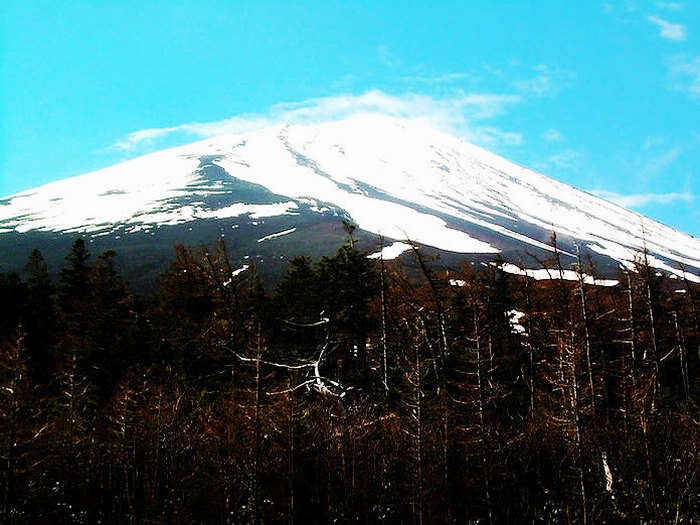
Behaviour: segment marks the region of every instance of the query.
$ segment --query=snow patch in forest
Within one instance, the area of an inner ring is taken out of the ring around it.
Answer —
[[[238,276],[238,275],[247,270],[248,270],[249,266],[247,263],[240,268],[233,271],[231,275],[234,277]]]
[[[257,240],[258,243],[293,233],[297,228],[295,227],[290,229],[268,235],[261,238]]]
[[[367,256],[368,258],[373,259],[393,260],[400,256],[403,253],[411,249],[411,245],[401,242],[394,242],[393,244],[384,247],[380,250]]]
[[[526,332],[525,327],[520,323],[521,319],[525,316],[525,313],[514,309],[507,312],[509,322],[512,332],[515,333],[522,334]]]

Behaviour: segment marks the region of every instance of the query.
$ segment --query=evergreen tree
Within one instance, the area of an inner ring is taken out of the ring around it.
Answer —
[[[55,289],[46,263],[39,249],[34,249],[31,253],[25,268],[27,279],[26,283],[27,297],[24,307],[24,323],[27,335],[25,342],[30,359],[29,366],[31,374],[41,383],[48,384],[53,376],[56,364],[53,346],[56,319],[54,299]]]
[[[318,274],[315,270],[309,257],[300,256],[292,259],[289,263],[285,274],[275,290],[273,302],[276,314],[275,319],[271,326],[271,345],[280,356],[291,357],[307,357],[314,354],[326,336],[327,326],[322,320],[328,314],[324,310],[324,302],[319,290],[320,284]]]
[[[59,297],[61,301],[61,305],[67,314],[71,314],[80,309],[80,303],[88,297],[90,289],[90,278],[91,270],[87,263],[90,256],[89,250],[87,248],[84,239],[76,238],[69,253],[65,258],[70,263],[69,267],[60,269],[60,274]]]
[[[16,328],[22,321],[22,315],[26,298],[26,283],[24,283],[18,273],[14,272],[7,274],[0,273],[0,297],[2,297],[2,301],[0,301],[0,336],[12,334]]]
[[[100,400],[105,400],[120,380],[120,376],[126,372],[133,358],[128,354],[131,348],[129,339],[132,316],[130,297],[126,284],[116,270],[114,260],[117,254],[115,250],[108,250],[99,255],[97,262],[90,270],[91,276],[90,297],[86,299],[91,303],[91,315],[88,327],[89,347],[90,377],[96,388]]]
[[[318,276],[320,293],[325,314],[331,321],[331,330],[340,336],[344,346],[343,350],[344,360],[349,365],[350,373],[362,382],[366,369],[367,340],[372,326],[372,322],[369,315],[371,301],[378,297],[380,292],[380,278],[375,263],[354,247],[354,243],[350,242],[341,247],[333,257],[323,257],[318,263]]]

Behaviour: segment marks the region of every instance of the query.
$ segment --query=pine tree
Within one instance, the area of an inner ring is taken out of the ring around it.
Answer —
[[[339,335],[344,348],[344,359],[349,364],[354,381],[364,384],[368,381],[367,372],[367,339],[372,328],[370,314],[370,302],[380,295],[380,280],[375,263],[355,248],[353,243],[347,243],[339,249],[333,257],[323,257],[318,264],[318,276],[325,315],[331,322],[331,330]]]
[[[54,300],[55,288],[52,282],[47,265],[39,249],[34,249],[31,253],[25,268],[27,274],[26,289],[27,295],[23,313],[24,323],[27,335],[26,344],[30,360],[29,366],[31,375],[45,385],[49,383],[56,365],[53,347],[55,341],[56,317]]]
[[[80,309],[81,303],[88,297],[90,289],[90,280],[91,270],[87,263],[90,257],[90,253],[86,246],[84,239],[76,238],[69,253],[65,258],[70,263],[69,267],[60,269],[60,274],[59,297],[61,306],[68,315],[75,314],[78,316],[82,313]]]

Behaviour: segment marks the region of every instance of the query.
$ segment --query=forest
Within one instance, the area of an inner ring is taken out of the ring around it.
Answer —
[[[699,523],[700,512],[700,286],[684,278],[672,278],[651,267],[645,253],[640,253],[633,269],[620,269],[617,287],[593,286],[583,276],[596,274],[591,261],[575,260],[576,280],[539,281],[504,272],[499,261],[455,271],[438,270],[433,256],[418,248],[404,262],[367,258],[351,237],[332,257],[294,257],[279,283],[267,286],[253,265],[238,272],[223,241],[207,248],[178,246],[152,293],[136,295],[118,270],[116,251],[90,255],[85,240],[76,239],[61,269],[50,269],[37,249],[30,254],[23,273],[0,274],[0,519],[2,523],[282,524],[345,523],[563,523]],[[553,236],[551,259],[542,262],[555,272],[563,270],[562,255]]]

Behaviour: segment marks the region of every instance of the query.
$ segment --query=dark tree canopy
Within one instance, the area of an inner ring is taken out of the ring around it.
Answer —
[[[179,246],[153,294],[136,296],[121,275],[119,255],[111,249],[92,259],[83,239],[75,240],[55,285],[40,251],[31,252],[23,274],[0,274],[0,523],[696,523],[700,513],[700,286],[687,280],[667,278],[640,255],[637,268],[621,271],[617,287],[594,287],[582,279],[583,261],[577,261],[578,280],[539,281],[505,273],[500,260],[451,272],[434,270],[430,255],[414,246],[413,261],[376,261],[359,250],[348,223],[348,244],[320,260],[296,256],[279,283],[266,290],[254,264],[233,260],[224,242],[198,249]],[[562,268],[554,239],[551,269]]]

